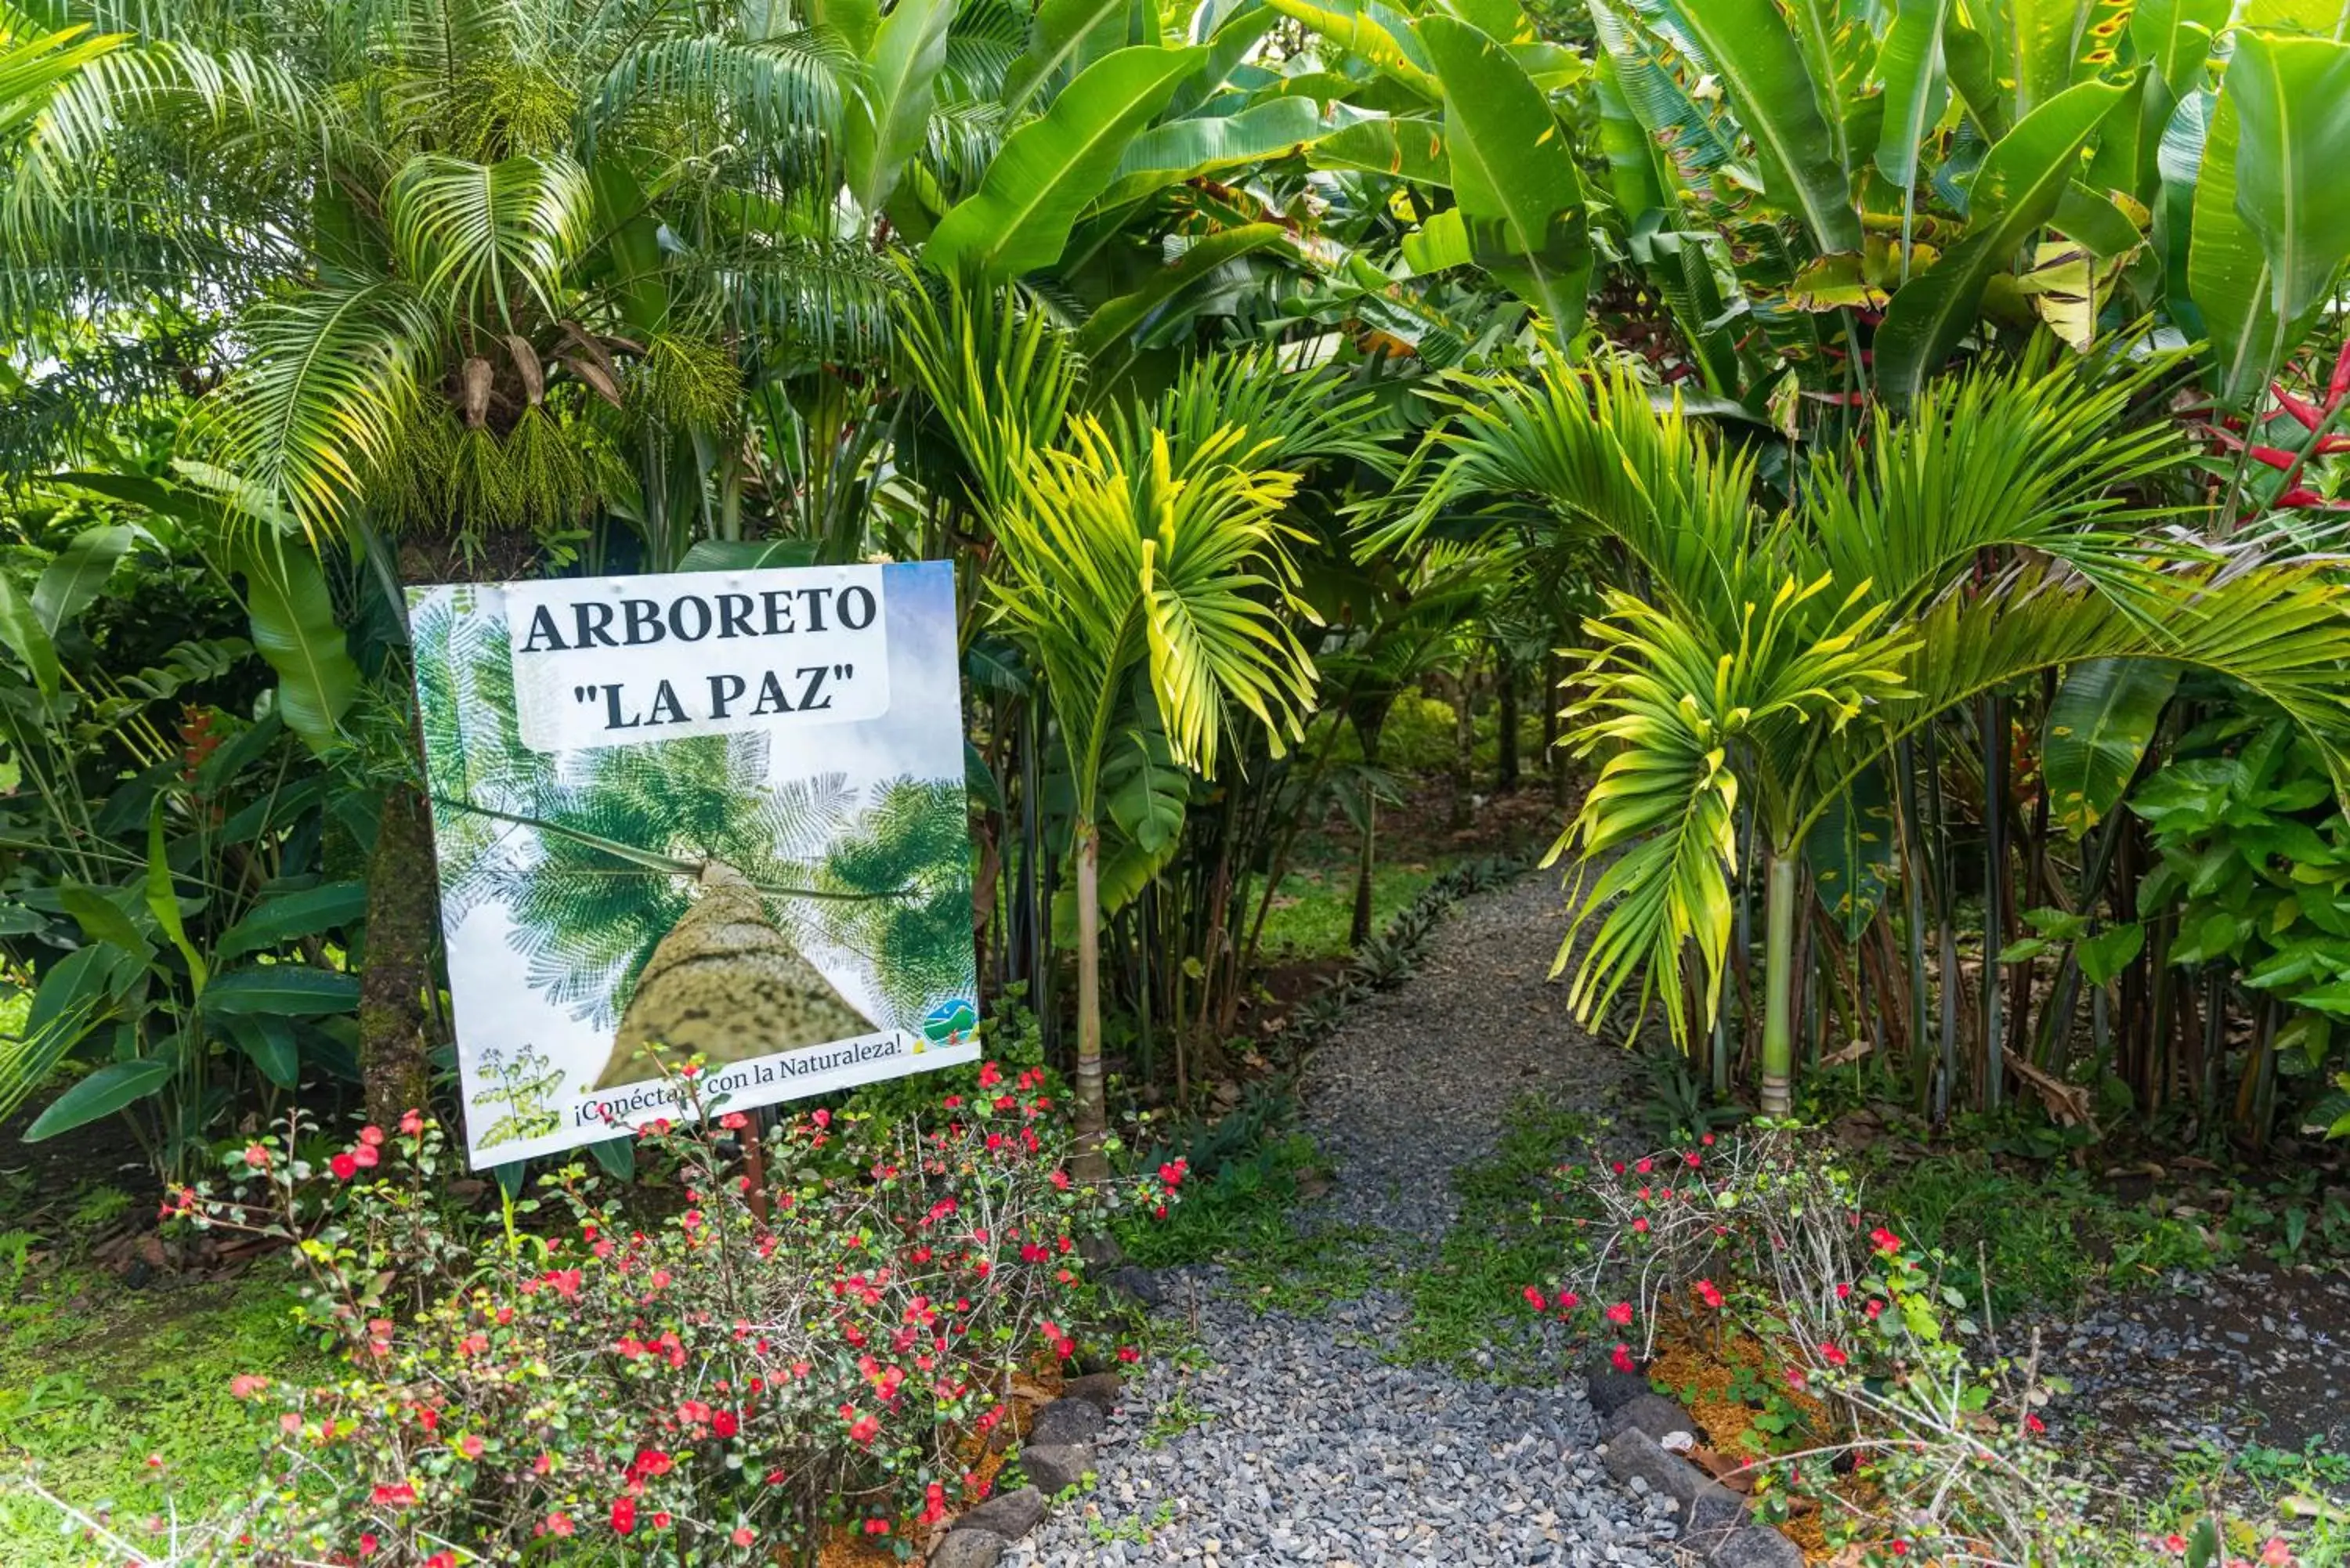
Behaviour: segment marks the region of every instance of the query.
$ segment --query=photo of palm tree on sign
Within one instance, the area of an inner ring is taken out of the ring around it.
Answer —
[[[607,1041],[601,1061],[564,1063],[574,1089],[603,1090],[660,1078],[667,1066],[698,1054],[713,1066],[891,1030],[919,1031],[927,1014],[971,995],[970,870],[961,783],[901,775],[858,782],[843,772],[776,779],[774,737],[763,732],[705,735],[554,754],[533,752],[519,737],[504,615],[479,588],[419,589],[411,609],[446,930],[452,935],[482,907],[494,903],[530,990]],[[537,1124],[507,1116],[492,1128],[516,1136]]]

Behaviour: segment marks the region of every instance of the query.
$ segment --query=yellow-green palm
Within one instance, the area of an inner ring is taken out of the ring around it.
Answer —
[[[1126,713],[1126,692],[1139,671],[1177,761],[1211,774],[1237,711],[1266,727],[1278,752],[1284,731],[1295,732],[1314,686],[1313,664],[1279,614],[1292,599],[1281,510],[1295,488],[1293,473],[1255,465],[1263,450],[1232,429],[1212,432],[1179,462],[1165,430],[1139,430],[1123,447],[1100,422],[1083,415],[1070,421],[1064,443],[1031,449],[1012,500],[993,517],[1003,569],[993,587],[996,617],[1033,659],[1068,756],[1074,790],[1079,974],[1078,1117],[1087,1155],[1097,1155],[1104,1129],[1098,981],[1099,790],[1105,760]]]
[[[1600,779],[1555,851],[1588,867],[1560,966],[1587,936],[1571,995],[1587,1019],[1637,980],[1643,1004],[1660,994],[1677,1038],[1716,1008],[1733,911],[1724,881],[1739,868],[1732,813],[1749,799],[1766,872],[1763,1108],[1784,1113],[1792,1068],[1791,975],[1797,867],[1808,838],[1860,774],[1937,715],[2028,675],[2090,659],[2154,657],[2215,669],[2272,699],[2321,742],[2342,780],[2350,713],[2337,694],[2350,644],[2341,590],[2303,568],[2233,560],[2223,572],[2204,551],[2127,526],[2147,516],[2135,498],[2146,479],[2177,458],[2174,435],[2121,423],[2162,367],[2112,378],[2034,358],[2011,372],[1970,376],[1930,389],[1901,419],[1877,412],[1857,451],[1818,460],[1783,509],[1761,507],[1751,462],[1721,454],[1690,419],[1621,375],[1590,378],[1554,365],[1534,381],[1481,380],[1451,399],[1454,420],[1432,442],[1426,490],[1390,534],[1442,526],[1468,504],[1539,508],[1553,530],[1588,535],[1617,549],[1640,593],[1616,593],[1594,622],[1567,743],[1607,759]],[[1690,947],[1700,963],[1697,1020],[1677,1002]],[[1979,579],[1981,562],[2009,563]]]

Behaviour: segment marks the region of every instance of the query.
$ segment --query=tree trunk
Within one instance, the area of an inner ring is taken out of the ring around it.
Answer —
[[[1516,665],[1507,659],[1497,659],[1497,793],[1513,792],[1520,783],[1519,695]]]
[[[1774,849],[1766,869],[1765,996],[1762,1052],[1761,1111],[1766,1116],[1782,1117],[1791,1114],[1794,1035],[1793,1002],[1798,865],[1793,856]]]
[[[405,1112],[427,1106],[430,1085],[429,1050],[425,1032],[424,991],[432,980],[432,944],[436,925],[436,878],[429,817],[420,792],[402,783],[388,788],[380,812],[377,839],[369,860],[367,930],[359,1012],[359,1054],[369,1120],[380,1127],[395,1126]]]
[[[1454,752],[1449,771],[1449,827],[1454,832],[1463,831],[1471,825],[1474,742],[1473,716],[1473,690],[1470,670],[1465,668],[1451,680],[1454,721]]]
[[[1367,791],[1364,805],[1364,818],[1358,850],[1358,858],[1349,938],[1349,947],[1359,948],[1369,939],[1372,927],[1378,800],[1375,793]]]
[[[1078,1033],[1076,1086],[1077,1151],[1071,1167],[1080,1180],[1103,1180],[1109,1175],[1104,1147],[1107,1136],[1106,1090],[1102,1060],[1099,970],[1098,829],[1093,822],[1082,821],[1078,824],[1076,879],[1078,953]]]

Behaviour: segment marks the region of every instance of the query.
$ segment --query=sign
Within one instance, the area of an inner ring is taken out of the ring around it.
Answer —
[[[976,1059],[976,997],[952,569],[946,562],[412,587],[409,607],[470,1154],[475,1168],[598,1141],[681,1111],[682,1065],[702,1057],[703,1096],[743,1109]]]

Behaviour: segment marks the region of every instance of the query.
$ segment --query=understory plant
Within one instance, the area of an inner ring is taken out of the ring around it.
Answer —
[[[1662,1335],[1716,1349],[1733,1334],[1762,1346],[1765,1384],[1731,1391],[1749,1402],[1802,1407],[1801,1442],[1727,1472],[1765,1520],[1816,1509],[1839,1562],[1968,1563],[2003,1568],[2069,1568],[2178,1560],[2220,1564],[2221,1521],[2199,1520],[2189,1534],[2149,1537],[2108,1522],[2119,1500],[2100,1496],[2051,1441],[2040,1410],[2069,1387],[2042,1366],[2038,1337],[2010,1346],[1950,1279],[1947,1256],[1913,1246],[1888,1225],[1872,1223],[1859,1182],[1831,1145],[1783,1124],[1707,1137],[1697,1147],[1574,1167],[1568,1176],[1580,1220],[1575,1262],[1547,1294],[1527,1287],[1534,1309],[1605,1324],[1617,1369],[1634,1372],[1648,1361]],[[2291,1548],[2273,1536],[2260,1550],[2262,1563],[2291,1563]]]
[[[175,1190],[166,1214],[198,1226],[291,1240],[304,1272],[303,1313],[343,1357],[339,1378],[300,1386],[256,1372],[236,1381],[266,1436],[265,1479],[250,1497],[157,1541],[127,1542],[140,1561],[436,1568],[562,1561],[712,1564],[810,1561],[827,1531],[844,1527],[897,1548],[987,1493],[1014,1410],[1014,1380],[1072,1358],[1084,1288],[1077,1235],[1119,1205],[1164,1211],[1181,1171],[1114,1189],[1077,1185],[1063,1167],[1070,1140],[1040,1071],[1008,1079],[990,1064],[972,1095],[949,1094],[905,1119],[815,1109],[761,1137],[749,1116],[703,1102],[697,1074],[685,1076],[687,1122],[647,1128],[638,1152],[654,1191],[616,1189],[578,1164],[554,1171],[479,1236],[452,1223],[443,1198],[448,1154],[441,1128],[418,1113],[337,1147],[301,1118],[228,1156],[224,1177]],[[103,1546],[104,1521],[82,1520]]]

